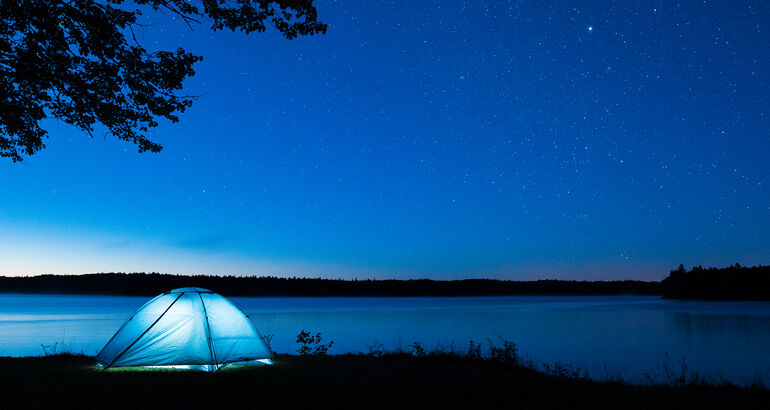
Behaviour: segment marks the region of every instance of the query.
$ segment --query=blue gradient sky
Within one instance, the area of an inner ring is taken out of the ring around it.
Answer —
[[[401,2],[318,2],[319,15],[330,25],[328,35],[285,41],[273,32],[248,36],[194,28],[149,11],[140,41],[149,48],[170,49],[180,46],[204,56],[185,92],[202,96],[177,124],[165,123],[151,134],[166,147],[161,154],[137,154],[134,146],[109,136],[89,138],[54,120],[47,123],[51,136],[45,150],[19,164],[0,160],[0,275],[126,271],[378,278],[428,277],[446,279],[470,277],[605,279],[660,279],[680,263],[711,265],[770,263],[770,33],[770,7],[766,1],[653,2],[615,1],[560,1],[547,6],[535,1],[416,2],[406,9]]]

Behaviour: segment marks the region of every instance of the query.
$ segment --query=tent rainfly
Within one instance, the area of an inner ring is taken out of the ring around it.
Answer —
[[[223,296],[202,288],[189,287],[176,289],[159,295],[142,306],[123,325],[98,354],[96,358],[97,362],[106,368],[130,366],[145,366],[193,369],[212,372],[229,365],[271,364],[271,354],[257,330],[247,316]]]

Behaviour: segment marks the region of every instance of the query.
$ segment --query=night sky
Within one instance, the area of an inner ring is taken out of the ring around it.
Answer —
[[[184,92],[202,96],[177,124],[163,123],[151,136],[166,147],[160,154],[138,154],[135,147],[97,130],[94,140],[55,119],[45,123],[51,134],[46,149],[18,164],[0,160],[0,274],[77,273],[121,271],[375,278],[660,279],[678,265],[770,264],[770,3],[764,1],[605,1],[561,1],[546,5],[536,1],[394,2],[317,1],[320,19],[330,25],[326,35],[287,41],[275,31],[249,35],[210,31],[205,24],[192,30],[169,14],[144,13],[148,25],[138,37],[148,49],[184,49],[204,56]]]

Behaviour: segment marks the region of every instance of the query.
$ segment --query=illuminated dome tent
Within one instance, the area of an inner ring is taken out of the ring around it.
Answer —
[[[129,366],[146,366],[194,369],[213,372],[227,365],[270,364],[271,353],[248,317],[224,297],[206,289],[190,287],[176,289],[159,295],[142,306],[122,326],[96,357],[97,362],[106,368]]]

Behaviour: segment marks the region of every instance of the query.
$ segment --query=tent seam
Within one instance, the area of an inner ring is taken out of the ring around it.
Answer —
[[[213,361],[214,367],[214,371],[216,371],[218,366],[216,356],[214,351],[214,347],[211,329],[208,317],[207,309],[206,308],[200,292],[198,292],[202,307],[203,307],[204,315],[208,332],[207,333],[208,342],[211,358],[212,363]]]
[[[105,366],[104,370],[106,370],[110,367],[135,344],[156,324],[181,297],[184,293],[183,291],[164,311],[148,328],[117,356],[108,364],[110,365]]]

